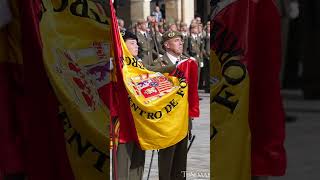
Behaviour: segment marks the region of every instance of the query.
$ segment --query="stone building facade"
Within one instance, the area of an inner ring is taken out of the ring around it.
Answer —
[[[188,25],[194,17],[196,15],[200,16],[205,22],[209,13],[210,5],[210,0],[114,0],[114,4],[117,11],[117,16],[125,20],[127,27],[134,23],[139,19],[145,18],[150,15],[156,4],[157,4],[165,11],[165,15],[167,19],[173,19],[176,21],[186,22]]]

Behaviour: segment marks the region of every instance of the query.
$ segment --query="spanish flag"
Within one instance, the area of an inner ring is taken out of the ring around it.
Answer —
[[[56,96],[59,101],[59,112],[55,115],[60,117],[60,121],[64,124],[64,133],[66,149],[74,177],[78,180],[97,179],[109,179],[109,126],[112,112],[114,114],[111,103],[112,81],[111,76],[113,52],[112,29],[112,22],[110,18],[110,4],[97,1],[71,1],[73,0],[61,1],[57,0],[55,1],[42,1],[42,12],[39,27],[43,49],[43,62],[46,72]]]
[[[280,90],[280,85],[281,53],[281,27],[279,11],[274,0],[260,0],[256,2],[250,1],[250,14],[248,28],[248,57],[242,60],[247,66],[250,78],[250,88],[249,119],[252,138],[252,175],[257,176],[283,176],[286,171],[287,162],[286,157],[286,152],[284,147],[285,135],[285,117]]]
[[[176,144],[187,136],[188,129],[189,109],[193,112],[193,117],[199,116],[199,106],[198,99],[194,102],[194,98],[198,98],[197,93],[193,97],[189,97],[189,84],[192,84],[191,92],[197,91],[197,86],[192,86],[196,83],[197,77],[191,78],[187,73],[198,70],[195,60],[188,59],[184,60],[174,73],[170,74],[162,74],[158,72],[153,72],[148,70],[136,59],[131,55],[119,33],[113,10],[111,12],[113,23],[113,32],[115,57],[117,76],[117,95],[121,104],[119,107],[120,131],[120,141],[121,139],[121,132],[126,131],[137,132],[133,136],[132,140],[136,140],[140,145],[142,149],[147,150],[162,149]],[[126,126],[126,124],[131,124]]]
[[[119,117],[121,126],[122,121],[133,124],[133,128],[122,130],[134,132],[140,145],[143,149],[162,149],[177,143],[187,135],[188,128],[189,106],[191,106],[195,117],[199,114],[199,103],[190,100],[189,89],[197,90],[196,86],[189,85],[197,79],[189,77],[184,74],[198,69],[195,61],[188,59],[182,63],[174,74],[164,74],[148,71],[131,56],[119,34],[111,0],[106,2],[101,1],[45,0],[26,0],[19,2],[15,6],[21,14],[21,42],[21,53],[22,61],[17,61],[15,69],[21,68],[21,86],[21,90],[15,98],[15,114],[18,119],[18,125],[21,129],[22,164],[27,164],[20,169],[32,180],[68,180],[109,179],[109,126],[111,117]],[[110,97],[114,87],[116,91],[116,103]],[[9,88],[0,92],[1,97],[9,93]],[[112,74],[112,67],[116,67],[116,82]],[[11,100],[5,98],[5,103]],[[7,60],[5,54],[2,59]],[[9,83],[7,79],[3,83]]]
[[[0,120],[1,132],[1,142],[2,146],[0,155],[1,161],[0,173],[9,174],[21,173],[26,175],[28,179],[38,180],[49,179],[73,179],[73,175],[68,161],[64,143],[62,122],[57,119],[58,109],[57,102],[49,84],[44,68],[42,58],[42,51],[39,33],[39,14],[41,5],[41,1],[21,1],[15,0],[10,2],[10,8],[12,15],[12,21],[1,30],[1,44],[5,43],[1,48],[0,56],[5,58],[6,63],[1,63],[1,96],[0,100],[1,116]],[[4,52],[8,56],[2,56]],[[1,113],[4,109],[5,114]]]
[[[270,0],[260,0],[256,1],[244,0],[233,0],[229,1],[217,1],[213,3],[211,37],[212,60],[211,62],[212,102],[211,106],[212,136],[211,142],[212,164],[212,176],[218,179],[248,179],[252,176],[279,176],[284,175],[286,168],[286,155],[284,147],[285,131],[284,115],[280,93],[279,80],[279,75],[281,60],[281,44],[280,21],[279,13],[274,1]],[[226,158],[231,158],[227,161],[222,161],[221,157]],[[233,138],[228,139],[231,135]]]
[[[211,157],[211,179],[224,180],[247,180],[251,179],[251,140],[248,117],[249,111],[249,75],[246,67],[242,62],[243,59],[247,58],[248,38],[247,28],[249,16],[249,0],[236,0],[234,1],[222,1],[217,4],[214,4],[211,22],[211,59],[210,64],[211,102],[210,106],[211,120],[211,135],[210,139]]]
[[[0,59],[1,77],[1,82],[5,87],[0,90],[1,101],[0,105],[1,111],[6,112],[5,119],[1,118],[1,128],[9,128],[2,132],[1,141],[6,148],[1,149],[1,160],[0,167],[1,174],[24,173],[28,179],[37,180],[66,180],[109,179],[109,129],[110,115],[115,113],[110,104],[111,79],[110,74],[112,51],[110,11],[110,3],[103,4],[99,2],[85,1],[39,1],[10,1],[13,14],[13,20],[5,30],[1,29],[1,47]]]

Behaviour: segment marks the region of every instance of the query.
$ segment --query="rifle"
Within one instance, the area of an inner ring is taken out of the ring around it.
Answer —
[[[147,180],[149,180],[151,169],[154,155],[154,150],[152,150],[152,154],[150,163],[148,173]]]
[[[193,143],[196,136],[191,134],[190,132],[191,138],[189,138],[190,143],[188,147],[187,148],[187,153],[188,153]]]
[[[151,21],[150,28],[150,33],[155,46],[158,58],[160,57],[159,49],[158,46],[156,36],[157,36],[157,32],[156,30],[154,34],[153,31],[153,24],[155,27],[156,23],[152,22]]]

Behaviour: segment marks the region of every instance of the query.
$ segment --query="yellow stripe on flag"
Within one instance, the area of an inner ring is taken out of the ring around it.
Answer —
[[[44,62],[49,79],[61,104],[60,118],[64,121],[65,136],[67,151],[74,175],[77,180],[94,180],[109,179],[109,126],[110,116],[109,111],[106,106],[101,100],[98,91],[98,89],[110,83],[110,75],[107,70],[109,66],[111,53],[111,29],[109,17],[105,17],[105,13],[100,13],[95,3],[91,1],[75,1],[67,0],[65,4],[58,0],[53,0],[49,1],[43,0],[44,10],[40,24],[40,28],[43,45],[43,50]]]
[[[158,73],[146,70],[141,63],[136,60],[129,52],[122,38],[121,37],[121,42],[123,50],[123,57],[124,61],[123,72],[123,79],[129,95],[129,100],[132,114],[137,132],[138,137],[141,148],[145,150],[162,149],[173,145],[177,143],[187,136],[188,128],[188,86],[184,78],[179,78],[165,74]]]
[[[210,107],[211,119],[211,141],[210,145],[211,153],[211,179],[224,180],[247,180],[251,179],[250,164],[250,131],[248,121],[248,111],[249,79],[245,66],[242,67],[238,57],[231,57],[222,63],[221,63],[216,55],[215,51],[211,51],[210,71],[211,91],[211,103]],[[232,82],[235,79],[243,79],[236,83]]]

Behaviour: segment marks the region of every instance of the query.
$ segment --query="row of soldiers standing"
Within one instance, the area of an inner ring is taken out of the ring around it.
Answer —
[[[153,60],[158,58],[164,55],[165,51],[161,44],[162,40],[162,35],[166,30],[173,31],[180,31],[183,36],[184,47],[183,54],[186,56],[195,58],[197,60],[198,64],[199,89],[204,89],[206,93],[209,93],[210,84],[208,75],[209,73],[209,67],[210,45],[210,21],[203,27],[201,20],[193,19],[189,28],[186,23],[177,24],[173,22],[164,24],[162,23],[158,23],[151,18],[151,20],[147,21],[143,19],[138,20],[135,27],[133,31],[136,35],[138,39],[139,47],[139,53],[138,57],[146,64],[152,64]]]

